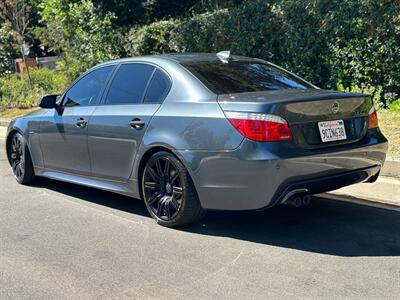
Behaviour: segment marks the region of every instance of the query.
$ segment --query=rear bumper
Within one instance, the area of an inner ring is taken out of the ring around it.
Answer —
[[[292,191],[300,190],[304,190],[311,194],[317,194],[326,192],[341,188],[342,187],[361,182],[365,181],[373,177],[378,174],[381,168],[380,165],[370,167],[351,171],[344,171],[337,174],[319,177],[317,178],[311,178],[307,180],[303,180],[295,181],[289,184],[285,185],[281,185],[274,195],[271,202],[266,206],[269,207],[281,203],[286,195]]]
[[[362,141],[352,144],[315,150],[309,150],[301,149],[291,142],[275,143],[258,143],[245,140],[237,150],[226,152],[190,151],[181,151],[177,153],[186,165],[194,181],[203,208],[207,209],[230,210],[248,210],[265,208],[278,204],[287,193],[294,189],[305,188],[312,194],[330,191],[345,186],[360,182],[369,180],[379,172],[385,160],[387,149],[387,141],[379,130],[371,130]]]

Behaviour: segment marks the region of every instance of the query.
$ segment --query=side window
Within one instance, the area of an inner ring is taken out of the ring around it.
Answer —
[[[114,66],[107,66],[95,70],[89,73],[82,78],[71,87],[66,94],[64,100],[64,106],[68,107],[77,106],[83,106],[96,105],[102,89],[106,81],[108,76],[112,70]]]
[[[147,90],[144,100],[145,103],[162,103],[168,92],[170,87],[170,81],[165,74],[161,71],[157,69],[156,69],[154,73],[150,83]]]
[[[121,65],[116,74],[112,82],[108,92],[106,100],[106,104],[134,104],[141,103],[143,96],[145,90],[150,77],[155,67],[145,64],[133,63],[131,64],[127,64]]]

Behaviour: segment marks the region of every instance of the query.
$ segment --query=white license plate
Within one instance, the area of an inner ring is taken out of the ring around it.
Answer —
[[[329,121],[319,122],[318,125],[322,142],[329,142],[333,141],[344,140],[347,138],[345,130],[345,128],[343,120],[336,120],[332,121]]]

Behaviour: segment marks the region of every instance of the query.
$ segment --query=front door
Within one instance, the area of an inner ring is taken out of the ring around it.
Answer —
[[[94,110],[99,100],[106,81],[114,66],[106,66],[94,70],[77,80],[67,91],[64,95],[57,108],[48,110],[42,117],[40,127],[40,143],[44,159],[44,165],[46,169],[77,173],[88,175],[91,173],[89,154],[87,144],[87,129],[88,121]]]

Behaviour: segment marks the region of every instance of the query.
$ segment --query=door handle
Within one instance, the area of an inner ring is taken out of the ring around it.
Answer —
[[[83,118],[79,118],[78,120],[77,118],[76,125],[78,127],[83,128],[87,125],[87,121]]]
[[[140,129],[144,127],[145,123],[146,122],[144,122],[138,118],[133,119],[129,124],[130,126],[131,127],[136,129]]]

